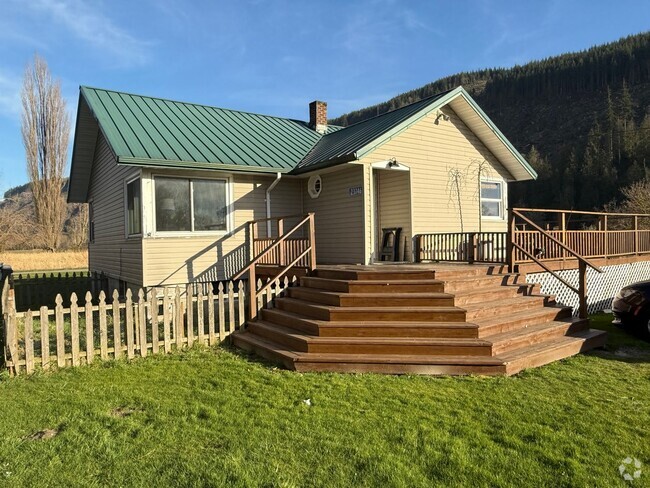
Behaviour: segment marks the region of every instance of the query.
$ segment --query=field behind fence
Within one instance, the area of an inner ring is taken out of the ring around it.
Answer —
[[[244,327],[247,316],[248,307],[245,282],[218,283],[216,292],[210,286],[206,294],[201,286],[150,289],[147,294],[141,288],[135,296],[129,289],[122,298],[116,290],[108,297],[102,289],[96,299],[89,290],[83,298],[71,293],[68,309],[64,307],[62,294],[57,294],[54,307],[42,306],[36,310],[16,311],[13,289],[7,293],[3,299],[5,365],[11,374],[31,373],[38,369],[74,367],[99,361],[124,358],[145,357],[149,354],[164,354],[198,344],[213,346],[223,341],[232,333]],[[295,278],[275,282],[254,306],[258,309],[272,306],[273,299],[295,282]]]

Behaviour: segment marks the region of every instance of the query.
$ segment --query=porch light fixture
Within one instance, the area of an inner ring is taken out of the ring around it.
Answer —
[[[444,121],[448,121],[450,120],[450,116],[446,114],[445,114],[439,110],[438,109],[436,116],[436,118],[434,122],[435,124],[439,124],[439,120],[442,118]]]
[[[390,168],[399,166],[399,164],[396,159],[396,158],[392,157],[388,162],[387,166]]]

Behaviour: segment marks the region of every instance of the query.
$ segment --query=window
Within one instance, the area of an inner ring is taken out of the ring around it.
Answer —
[[[141,193],[140,179],[139,178],[127,183],[127,235],[134,235],[141,234],[142,230]]]
[[[481,181],[481,216],[491,218],[503,218],[503,182],[485,181]]]
[[[322,180],[320,175],[313,175],[308,181],[308,192],[311,198],[317,198],[320,194],[322,190]]]
[[[154,179],[155,203],[155,226],[157,232],[189,232],[212,231],[226,231],[228,227],[227,222],[228,213],[227,192],[227,181],[214,179],[191,179],[159,177]]]

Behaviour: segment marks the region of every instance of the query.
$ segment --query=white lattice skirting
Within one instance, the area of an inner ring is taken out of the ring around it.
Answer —
[[[605,272],[599,273],[590,268],[587,269],[588,311],[592,313],[611,308],[612,299],[621,288],[638,281],[650,280],[650,261],[640,262],[600,267]],[[574,315],[577,314],[578,304],[578,296],[550,274],[546,272],[528,274],[525,279],[529,283],[539,283],[543,294],[555,295],[557,302],[566,306],[574,307]],[[578,284],[578,269],[573,269],[562,271],[557,271],[558,275],[577,288]]]

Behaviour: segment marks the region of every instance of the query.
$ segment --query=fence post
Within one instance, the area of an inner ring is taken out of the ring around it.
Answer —
[[[257,317],[257,288],[256,279],[255,266],[250,266],[249,269],[248,283],[249,289],[249,318],[254,321]]]
[[[583,319],[588,318],[587,291],[587,266],[585,262],[579,259],[579,281],[578,285],[579,293],[579,318]]]
[[[604,214],[603,220],[604,242],[604,249],[605,259],[607,259],[609,254],[608,223],[608,216]]]
[[[18,369],[15,365],[15,361],[17,358],[17,335],[16,326],[17,322],[16,317],[16,309],[13,289],[9,289],[7,294],[5,303],[3,303],[3,313],[5,321],[5,325],[3,333],[3,353],[4,363],[13,374],[18,374]]]

